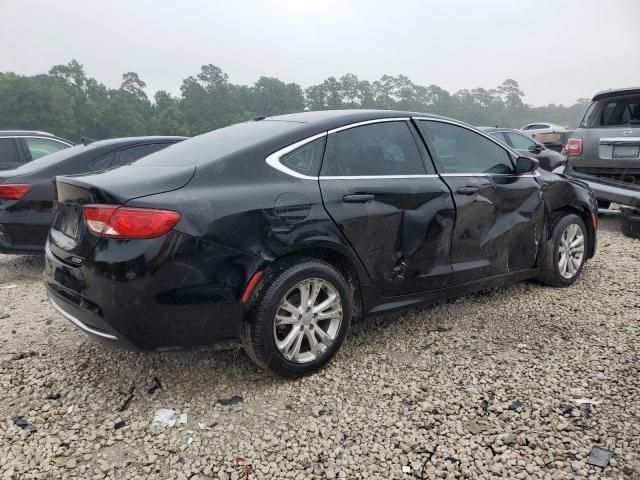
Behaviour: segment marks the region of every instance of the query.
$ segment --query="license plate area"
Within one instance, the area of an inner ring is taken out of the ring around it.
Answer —
[[[614,145],[612,155],[613,158],[638,158],[640,150],[640,146],[636,145]]]

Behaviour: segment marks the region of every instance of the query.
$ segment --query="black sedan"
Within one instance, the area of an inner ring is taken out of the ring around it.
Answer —
[[[547,147],[543,144],[533,139],[529,136],[517,130],[501,128],[480,127],[484,132],[488,133],[517,151],[519,155],[529,156],[538,160],[542,168],[550,172],[567,161],[565,156]]]
[[[135,349],[162,351],[241,341],[250,357],[259,365],[280,374],[294,376],[312,372],[326,364],[338,350],[354,317],[370,316],[520,280],[535,279],[547,285],[566,287],[573,283],[596,248],[597,205],[586,185],[539,169],[536,160],[520,156],[494,138],[470,126],[445,118],[409,112],[355,110],[300,113],[251,121],[212,131],[110,172],[57,179],[59,205],[46,247],[45,283],[52,306],[81,329],[97,337]]]
[[[68,148],[32,161],[12,170],[0,171],[0,253],[43,254],[48,232],[53,220],[53,206],[55,198],[54,180],[57,175],[71,175],[115,168],[132,162],[184,139],[186,137],[133,137],[98,141]]]

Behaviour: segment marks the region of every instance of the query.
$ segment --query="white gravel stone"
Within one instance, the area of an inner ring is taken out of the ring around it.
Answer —
[[[428,478],[533,478],[550,480],[571,478],[640,479],[640,374],[640,333],[629,325],[640,326],[640,242],[620,236],[616,220],[602,220],[597,257],[588,263],[580,280],[569,289],[545,288],[530,282],[449,301],[439,305],[389,315],[354,324],[340,354],[326,369],[312,376],[288,381],[258,370],[240,351],[140,354],[111,349],[86,336],[49,308],[41,281],[42,259],[0,255],[0,284],[17,285],[0,291],[0,319],[0,479],[243,479],[250,465],[250,479],[409,478],[401,469],[410,464],[413,473]],[[187,416],[187,423],[168,427],[153,424],[154,411],[167,407]],[[592,446],[611,449],[615,456],[604,470],[586,463]],[[241,395],[244,402],[226,408],[216,400]],[[17,415],[34,425],[36,431],[27,431],[13,424]],[[163,385],[152,394],[146,392],[157,376]],[[119,412],[132,386],[134,395],[126,410]],[[576,404],[578,398],[597,399],[600,404]]]

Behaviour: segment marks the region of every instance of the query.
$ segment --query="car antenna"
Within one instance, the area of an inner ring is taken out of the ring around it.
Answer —
[[[81,142],[86,146],[93,142],[94,140],[81,137]]]
[[[258,121],[263,120],[267,118],[265,115],[257,115],[252,118],[253,121]]]

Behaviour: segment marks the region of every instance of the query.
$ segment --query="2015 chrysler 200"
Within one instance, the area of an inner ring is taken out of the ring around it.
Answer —
[[[299,113],[241,123],[190,139],[126,166],[100,174],[57,178],[58,207],[46,249],[45,281],[52,306],[79,327],[99,337],[142,350],[169,350],[211,345],[226,340],[240,340],[255,363],[284,375],[301,375],[318,369],[332,358],[344,340],[352,318],[428,302],[504,283],[533,278],[553,286],[571,286],[595,250],[597,210],[593,195],[583,183],[537,169],[537,161],[518,155],[487,135],[467,125],[441,117],[404,112],[354,110]]]

